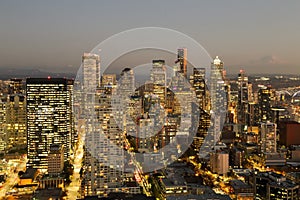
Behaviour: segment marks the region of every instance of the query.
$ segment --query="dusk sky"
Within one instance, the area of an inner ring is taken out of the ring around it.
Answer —
[[[300,52],[300,1],[296,0],[286,1],[275,0],[257,1],[241,1],[237,0],[215,1],[156,0],[147,1],[135,0],[130,1],[102,0],[87,1],[83,0],[44,1],[32,0],[20,1],[9,0],[0,2],[0,72],[6,68],[38,68],[46,71],[75,72],[80,66],[82,52],[89,52],[100,42],[112,35],[128,29],[153,26],[173,29],[184,33],[198,41],[208,52],[212,57],[219,55],[224,62],[228,73],[237,73],[241,67],[249,73],[279,73],[300,74],[300,66],[299,62]]]

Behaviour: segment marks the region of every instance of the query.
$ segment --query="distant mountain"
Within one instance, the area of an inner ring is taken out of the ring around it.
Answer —
[[[34,78],[41,78],[50,76],[54,78],[62,77],[71,78],[75,78],[76,74],[72,73],[58,73],[48,72],[37,69],[25,69],[17,68],[19,69],[13,68],[1,68],[0,71],[1,71],[0,76],[0,80],[7,80],[11,78],[25,78],[29,77]]]

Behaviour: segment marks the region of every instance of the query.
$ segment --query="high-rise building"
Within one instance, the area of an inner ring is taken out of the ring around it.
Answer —
[[[267,122],[266,123],[262,123],[260,129],[260,133],[261,151],[263,153],[275,153],[277,152],[276,137],[276,129],[277,125],[275,123]]]
[[[255,199],[272,199],[277,200],[285,199],[296,200],[298,199],[298,195],[299,185],[296,184],[289,180],[284,176],[280,174],[278,174],[274,172],[255,172],[253,176],[253,180],[254,192]]]
[[[122,71],[120,79],[117,81],[115,75],[103,75],[102,77],[94,76],[90,79],[90,73],[96,73],[99,69],[99,56],[89,54],[89,56],[83,56],[82,67],[83,68],[82,85],[83,90],[79,91],[82,102],[79,120],[83,120],[84,127],[84,136],[85,142],[84,146],[83,169],[81,187],[81,192],[82,197],[87,196],[93,196],[104,197],[113,192],[118,192],[133,193],[140,192],[139,188],[127,186],[125,182],[124,171],[124,150],[127,126],[129,124],[130,114],[135,115],[131,108],[134,102],[131,98],[135,91],[134,84],[134,77],[133,70],[126,68]],[[85,59],[89,59],[88,63]]]
[[[139,121],[139,125],[137,139],[137,146],[140,152],[149,152],[153,151],[154,143],[154,141],[150,139],[153,134],[153,129],[152,131],[154,124],[154,120],[150,118],[146,118],[148,119],[140,119]]]
[[[67,82],[67,88],[70,101],[68,102],[69,104],[68,114],[70,125],[69,127],[68,125],[68,131],[71,133],[69,137],[70,137],[71,148],[73,151],[77,143],[78,139],[78,132],[75,128],[75,118],[73,109],[74,103],[74,80],[72,79],[68,79]]]
[[[113,111],[115,113],[114,118],[119,126],[120,129],[125,130],[125,129],[129,131],[137,131],[131,129],[135,129],[135,123],[137,123],[133,120],[136,113],[136,109],[139,107],[138,104],[138,102],[136,102],[134,97],[135,93],[135,83],[134,74],[133,70],[129,68],[126,68],[122,70],[120,80],[119,78],[118,83],[116,88],[117,89],[113,91],[114,98]],[[138,106],[137,108],[133,106]]]
[[[272,92],[271,87],[267,86],[269,87],[263,87],[259,89],[258,96],[259,112],[260,122],[264,122],[271,121],[272,119],[272,112],[271,107],[272,103],[271,100],[273,95]]]
[[[9,95],[6,106],[6,112],[7,138],[7,142],[8,148],[21,145],[26,145],[27,140],[26,123],[26,103],[25,96],[21,94],[16,94],[12,95]]]
[[[88,91],[93,91],[97,88],[94,88],[100,86],[100,59],[99,55],[90,53],[84,53],[84,54],[82,57],[82,66],[83,84],[85,90]]]
[[[219,112],[223,111],[224,113],[224,108],[223,106],[227,103],[226,99],[225,84],[223,72],[224,68],[223,67],[223,62],[218,58],[220,57],[216,56],[211,65],[210,84],[210,89],[211,105],[211,109],[215,111],[213,112]]]
[[[237,106],[238,112],[238,122],[245,125],[249,125],[249,111],[248,105],[249,107],[248,101],[249,93],[248,88],[249,90],[248,78],[245,73],[244,70],[240,70],[240,72],[238,75],[238,102]]]
[[[199,106],[202,110],[207,110],[206,107],[206,91],[205,76],[205,72],[206,74],[205,68],[195,68],[194,67],[193,74],[191,82],[193,87],[194,88],[197,100],[198,100]]]
[[[115,191],[122,185],[122,170],[123,164],[122,153],[122,149],[112,147],[113,143],[118,147],[123,144],[120,136],[122,132],[119,128],[113,116],[113,107],[111,103],[112,94],[110,92],[111,88],[98,88],[98,95],[95,96],[95,112],[97,120],[101,127],[100,133],[98,132],[94,133],[90,131],[86,130],[83,164],[83,177],[81,191],[82,196],[107,196],[110,192]],[[119,169],[115,167],[119,165]]]
[[[279,134],[280,132],[279,143],[280,145],[284,145],[287,147],[291,145],[300,145],[300,131],[299,133],[300,127],[300,123],[293,121],[283,121],[279,123]]]
[[[116,74],[103,74],[103,76],[101,78],[101,85],[102,87],[107,86],[107,87],[111,86],[115,86],[116,84]]]
[[[209,132],[213,132],[209,134],[213,136],[212,141],[213,145],[216,143],[221,134],[222,128],[223,123],[225,122],[227,111],[227,91],[225,82],[224,71],[224,65],[222,61],[220,60],[218,56],[216,56],[216,57],[211,64],[210,84],[210,88],[211,108],[211,115],[213,123],[213,129]]]
[[[121,74],[121,79],[119,81],[118,86],[118,90],[123,94],[121,95],[127,98],[128,96],[128,98],[132,95],[134,95],[135,87],[135,79],[133,70],[129,68],[124,68]]]
[[[261,123],[260,130],[260,138],[259,149],[262,154],[263,154],[263,161],[265,166],[282,166],[286,164],[286,153],[284,152],[277,151],[277,132],[276,127],[277,129],[277,124],[269,122],[265,122],[267,123]]]
[[[6,126],[6,102],[3,102],[1,98],[0,101],[0,152],[4,152],[6,150],[7,144]]]
[[[187,48],[179,48],[178,51],[177,55],[177,59],[176,63],[179,65],[178,70],[178,72],[182,74],[186,79],[187,77]]]
[[[199,151],[202,145],[207,134],[208,129],[210,125],[210,117],[206,110],[208,110],[207,99],[207,95],[208,91],[206,89],[205,75],[206,71],[205,68],[194,68],[193,70],[193,74],[191,77],[190,82],[193,87],[193,89],[195,93],[197,101],[197,105],[199,106],[199,113],[200,111],[199,120],[199,125],[197,130],[197,134],[194,138],[193,145],[196,151]]]
[[[153,94],[158,96],[160,101],[160,105],[165,106],[166,100],[166,94],[167,90],[166,85],[166,74],[165,61],[163,60],[154,60],[152,61],[151,78],[150,76],[152,83],[153,81]]]
[[[210,115],[206,112],[203,110],[198,111],[200,112],[199,119],[199,123],[196,136],[194,137],[193,146],[195,151],[199,151],[203,144],[206,137],[208,133],[208,129],[210,126]]]
[[[63,78],[53,78],[49,77],[47,78],[29,78],[26,80],[27,114],[27,140],[28,160],[27,167],[37,168],[46,171],[48,164],[48,156],[51,144],[58,144],[63,146],[64,150],[64,157],[65,161],[69,159],[70,143],[71,136],[70,129],[71,124],[70,119],[70,115],[72,107],[70,105],[70,91],[68,91],[68,80]]]
[[[64,165],[64,153],[63,146],[62,146],[58,144],[51,144],[50,147],[50,149],[48,157],[48,174],[51,175],[58,175],[61,173],[62,173]]]
[[[23,79],[16,78],[12,78],[11,80],[10,78],[9,85],[9,89],[8,93],[11,94],[24,94],[25,85],[24,84]]]
[[[227,172],[229,172],[229,154],[226,152],[220,152],[216,151],[216,152],[211,153],[210,158],[210,164],[212,172],[215,173],[223,175],[226,175]]]

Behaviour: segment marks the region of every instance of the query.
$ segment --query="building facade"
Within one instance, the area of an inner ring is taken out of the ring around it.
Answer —
[[[26,109],[27,113],[27,141],[28,161],[27,166],[47,171],[49,153],[51,144],[58,144],[64,146],[64,161],[68,160],[71,146],[71,135],[70,128],[71,124],[70,119],[70,115],[72,107],[70,105],[70,91],[68,91],[68,80],[63,78],[28,78],[26,81],[26,89],[27,105]]]

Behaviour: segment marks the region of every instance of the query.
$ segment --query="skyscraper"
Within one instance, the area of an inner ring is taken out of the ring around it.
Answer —
[[[68,125],[68,131],[71,133],[69,137],[70,137],[71,149],[74,150],[74,148],[78,140],[78,132],[79,131],[75,130],[75,120],[73,108],[74,104],[74,84],[74,79],[68,79],[67,82],[67,88],[70,101],[68,102],[69,104],[68,114],[70,125],[69,127]]]
[[[238,103],[237,107],[238,111],[238,122],[245,125],[249,125],[249,121],[248,102],[248,95],[249,97],[248,90],[248,78],[245,73],[244,70],[240,70],[240,72],[238,75]]]
[[[212,172],[224,175],[229,171],[229,154],[225,152],[218,152],[218,151],[210,154],[210,165]]]
[[[26,137],[26,103],[25,96],[21,94],[15,94],[9,96],[7,102],[6,109],[6,113],[7,135],[7,142],[8,148],[15,146],[24,145],[26,145],[27,138]]]
[[[192,85],[195,91],[196,96],[199,102],[199,107],[204,110],[206,110],[206,92],[205,75],[205,68],[194,68],[193,73]]]
[[[185,48],[179,48],[178,51],[177,58],[176,62],[179,66],[178,72],[182,74],[186,79],[187,77],[187,49]]]
[[[275,123],[267,122],[261,124],[260,132],[261,148],[261,152],[266,153],[276,153],[277,151],[277,147],[276,142],[277,144],[276,137],[276,129],[277,125]]]
[[[101,86],[100,85],[100,59],[99,55],[95,54],[88,53],[84,53],[84,54],[82,57],[82,66],[83,82],[83,86],[84,86],[86,90],[91,91],[96,89],[95,87]]]
[[[224,113],[224,106],[227,102],[225,88],[225,84],[223,70],[224,72],[223,63],[219,58],[217,55],[216,57],[211,64],[210,86],[211,108],[215,111],[213,112],[219,112],[223,111]]]
[[[83,169],[81,187],[81,192],[82,197],[87,196],[96,196],[103,197],[112,192],[125,192],[130,193],[139,192],[139,188],[135,188],[126,186],[124,180],[124,152],[123,148],[125,144],[124,142],[127,122],[130,112],[126,112],[130,106],[131,97],[134,93],[134,77],[133,70],[126,68],[122,71],[118,84],[115,75],[104,75],[101,77],[97,74],[100,70],[100,60],[98,55],[92,54],[84,54],[82,61],[82,65],[81,90],[79,91],[80,101],[80,110],[79,120],[83,121],[84,131],[83,138],[85,141],[84,146]]]
[[[6,149],[7,144],[6,127],[6,102],[3,102],[1,98],[0,99],[0,152],[4,152]]]
[[[263,87],[259,89],[258,96],[259,112],[260,122],[264,122],[271,121],[272,119],[272,112],[271,108],[272,102],[271,103],[272,95],[272,91],[270,86],[266,87]]]
[[[166,85],[166,76],[165,61],[163,60],[153,60],[152,62],[151,79],[152,83],[153,81],[153,94],[157,95],[160,101],[161,106],[165,106],[166,100],[166,94],[167,90]]]
[[[108,181],[104,179],[104,175],[101,169],[107,167],[102,163],[101,165],[101,160],[98,161],[96,156],[97,152],[97,148],[93,142],[94,141],[100,142],[99,147],[105,148],[104,140],[100,141],[99,138],[103,134],[98,134],[96,126],[97,122],[96,118],[97,112],[102,110],[101,107],[95,105],[98,100],[100,104],[107,102],[102,102],[100,98],[96,100],[96,91],[100,85],[100,58],[97,54],[85,53],[82,57],[82,77],[78,80],[81,81],[79,91],[76,90],[75,98],[76,102],[76,107],[79,106],[75,113],[77,118],[77,123],[83,122],[78,126],[84,126],[83,132],[78,135],[84,140],[84,144],[83,171],[83,179],[81,183],[81,192],[82,196],[88,196],[95,195],[100,193],[99,188],[101,183],[104,186],[103,182]],[[101,173],[102,182],[100,182],[100,175]],[[100,153],[103,152],[99,148]],[[109,119],[109,114],[107,116]],[[99,119],[100,121],[104,119]],[[109,120],[107,119],[105,122]]]
[[[51,144],[58,144],[63,146],[64,150],[64,155],[65,161],[69,158],[70,144],[70,125],[71,127],[70,119],[70,115],[72,107],[70,105],[70,91],[68,91],[68,80],[63,78],[52,78],[29,78],[26,80],[27,112],[27,138],[28,160],[27,167],[37,168],[43,170],[47,170],[48,160],[48,156]]]
[[[9,85],[9,94],[23,94],[24,92],[24,84],[23,79],[13,78],[11,80],[10,78]]]
[[[199,124],[196,137],[194,137],[193,145],[196,151],[199,151],[202,145],[207,134],[208,127],[210,126],[210,117],[208,113],[204,110],[208,110],[208,107],[206,99],[207,97],[207,93],[205,79],[205,75],[206,71],[205,68],[194,68],[193,71],[193,76],[191,76],[191,78],[190,82],[193,87],[197,100],[197,105],[199,106],[200,110],[199,120]]]
[[[222,130],[222,126],[225,121],[226,117],[227,109],[227,96],[226,83],[225,85],[223,70],[224,72],[223,63],[219,58],[217,55],[216,57],[211,64],[210,85],[211,109],[211,115],[213,123],[213,129],[210,130],[213,132],[213,138],[212,140],[214,144],[216,143],[220,136]]]

